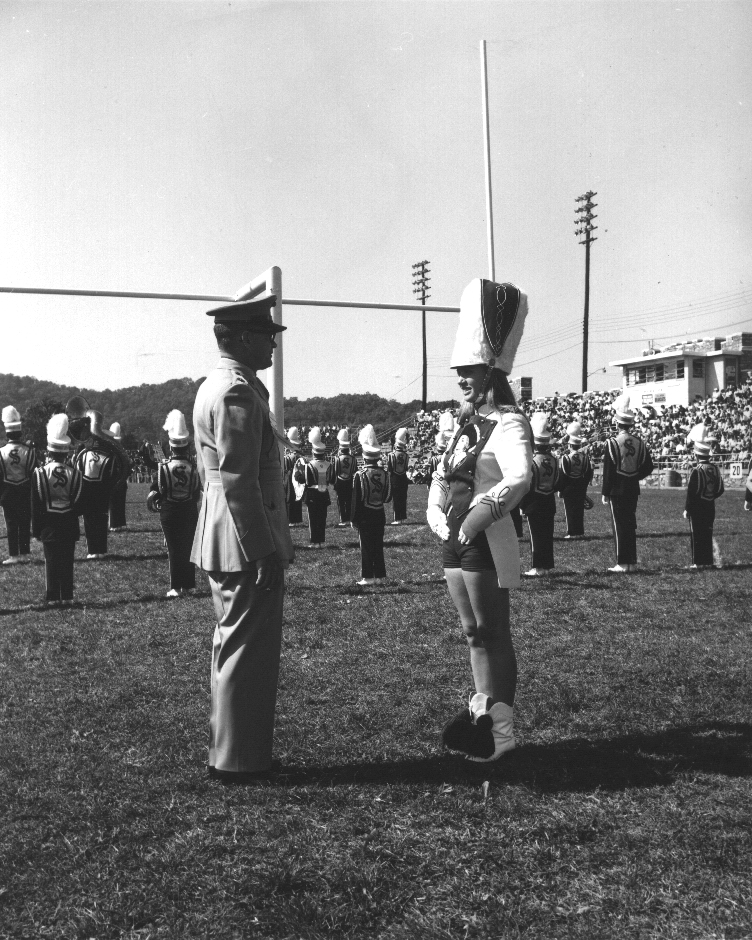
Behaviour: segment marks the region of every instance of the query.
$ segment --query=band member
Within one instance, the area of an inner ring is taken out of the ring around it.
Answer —
[[[587,451],[583,446],[585,440],[580,422],[574,421],[567,426],[569,453],[562,456],[559,461],[559,492],[563,499],[567,529],[565,540],[584,536],[584,515],[587,497],[587,490],[593,479],[593,466]]]
[[[640,481],[653,472],[653,462],[649,451],[643,440],[631,431],[635,419],[628,392],[615,399],[612,405],[615,413],[614,421],[617,427],[617,435],[607,439],[603,463],[602,500],[604,505],[610,505],[617,563],[607,570],[614,573],[631,573],[637,568],[636,521],[636,511],[640,490]]]
[[[56,414],[47,423],[47,463],[34,471],[31,500],[33,534],[43,545],[45,559],[46,603],[70,606],[74,592],[74,560],[75,544],[80,538],[78,517],[82,491],[82,474],[66,462],[72,444],[68,432],[68,417],[64,414]]]
[[[227,783],[245,783],[271,771],[274,721],[282,635],[284,572],[294,556],[285,510],[280,451],[270,416],[267,391],[256,372],[270,367],[277,334],[286,328],[274,322],[270,310],[277,298],[270,296],[263,299],[237,303],[213,310],[215,336],[222,359],[198,389],[194,412],[194,428],[198,466],[204,489],[191,560],[208,573],[216,616],[212,663],[209,774]]]
[[[83,510],[84,527],[87,544],[87,560],[103,559],[106,555],[108,548],[108,518],[110,501],[113,490],[123,475],[123,465],[117,453],[108,446],[107,441],[97,434],[93,434],[75,457],[74,464],[83,476],[83,487],[81,503]],[[111,433],[103,430],[101,434],[112,437]]]
[[[339,519],[338,527],[344,527],[350,522],[353,491],[353,479],[358,467],[356,458],[351,454],[349,430],[343,427],[338,433],[339,450],[333,461],[334,489],[337,496]]]
[[[302,445],[299,428],[292,426],[287,434],[288,447],[286,448],[283,460],[283,480],[288,519],[288,525],[292,527],[302,524],[302,494],[295,488],[294,473],[296,466],[303,468],[305,462],[300,456]]]
[[[407,520],[407,498],[409,482],[407,472],[409,465],[409,457],[407,451],[408,432],[406,428],[399,428],[395,435],[394,450],[388,454],[386,469],[390,476],[390,481],[394,514],[394,518],[391,525],[401,525]]]
[[[6,429],[7,442],[0,450],[0,501],[5,519],[9,553],[9,557],[3,561],[4,566],[20,563],[24,557],[30,555],[31,519],[31,496],[32,478],[36,463],[36,455],[34,447],[22,441],[22,425],[19,413],[14,406],[5,406],[2,411],[2,419]]]
[[[715,441],[704,424],[699,424],[692,428],[686,440],[693,442],[697,463],[690,473],[684,513],[684,518],[689,520],[691,537],[692,562],[690,568],[694,570],[713,566],[713,530],[715,515],[715,500],[724,494],[724,484],[718,466],[710,461],[711,446]]]
[[[148,508],[152,511],[158,511],[168,551],[170,575],[170,589],[165,596],[173,598],[196,587],[195,567],[191,560],[191,554],[198,517],[198,500],[201,490],[199,475],[189,457],[189,438],[184,415],[176,409],[168,414],[164,427],[168,434],[171,453],[170,459],[159,463],[147,501]]]
[[[302,466],[295,470],[296,480],[305,484],[303,499],[308,509],[310,541],[310,547],[317,549],[324,549],[327,511],[331,501],[329,486],[333,481],[333,467],[330,461],[326,459],[326,446],[322,439],[319,427],[313,427],[309,433],[308,438],[312,448],[312,458]]]
[[[109,508],[109,530],[115,532],[123,531],[127,528],[126,505],[128,482],[127,476],[123,475],[115,482],[110,495]],[[115,441],[120,443],[122,439],[120,422],[113,422],[110,427],[110,433]]]
[[[363,468],[356,472],[353,485],[352,526],[358,529],[361,554],[361,580],[356,583],[361,586],[385,583],[387,579],[384,556],[385,504],[390,498],[390,475],[380,464],[381,448],[372,425],[368,425],[359,433],[359,440],[362,450],[364,462]]]
[[[542,412],[537,412],[531,416],[534,450],[532,472],[532,484],[529,492],[521,501],[521,510],[527,519],[530,532],[532,559],[532,568],[523,574],[529,577],[542,576],[554,569],[554,525],[556,510],[556,492],[559,480],[558,460],[551,452],[551,435],[546,414]]]
[[[509,590],[520,585],[519,548],[510,512],[529,490],[532,477],[532,432],[528,420],[516,406],[508,380],[527,314],[527,296],[515,286],[476,279],[462,293],[458,331],[450,364],[457,372],[464,401],[458,429],[431,484],[427,517],[430,527],[443,541],[444,571],[450,595],[459,615],[468,644],[475,691],[465,709],[445,726],[443,737],[446,747],[463,752],[474,761],[495,760],[515,746],[513,712],[517,673],[516,657],[510,630]]]

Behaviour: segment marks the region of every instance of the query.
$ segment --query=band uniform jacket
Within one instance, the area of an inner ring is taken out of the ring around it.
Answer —
[[[409,481],[407,476],[407,472],[409,465],[409,454],[405,451],[396,450],[389,453],[387,457],[387,470],[390,474],[392,489],[407,488]]]
[[[36,454],[34,448],[20,441],[8,441],[0,450],[0,506],[11,508],[15,508],[20,501],[29,502],[31,497],[31,484],[32,476],[36,466]]]
[[[534,452],[532,459],[532,480],[529,492],[521,502],[521,510],[528,516],[539,512],[554,515],[556,511],[555,494],[559,484],[559,465],[556,456],[549,452]]]
[[[355,474],[353,486],[353,497],[351,521],[356,528],[368,523],[384,519],[384,504],[391,500],[391,483],[389,474],[383,467],[367,464]]]
[[[122,465],[119,457],[109,452],[95,439],[78,453],[74,461],[74,465],[82,475],[82,505],[84,513],[95,512],[108,513],[110,496],[117,483],[122,477]]]
[[[692,470],[689,477],[686,498],[685,509],[690,516],[705,515],[714,507],[714,501],[724,493],[724,485],[718,465],[701,460]]]
[[[304,473],[305,491],[304,500],[307,504],[313,500],[322,500],[322,504],[329,506],[331,502],[329,487],[335,480],[333,463],[325,459],[313,457],[298,472]]]
[[[32,511],[32,531],[35,538],[46,544],[78,541],[80,537],[78,517],[82,498],[82,474],[75,468],[58,461],[51,461],[34,471],[31,501]]]
[[[172,457],[169,461],[159,463],[150,491],[158,491],[160,498],[160,519],[166,519],[196,512],[196,505],[202,489],[198,472],[189,459]]]
[[[752,467],[750,467],[750,471],[748,477],[746,481],[745,492],[745,502],[752,503]]]
[[[271,421],[266,388],[250,368],[228,357],[222,357],[217,366],[198,389],[193,416],[198,469],[204,492],[190,560],[205,571],[230,572],[256,570],[255,562],[276,551],[283,566],[287,568],[294,555],[285,509],[281,457]]]
[[[581,492],[585,495],[588,487],[592,481],[594,473],[592,463],[586,449],[576,449],[561,457],[559,461],[559,491],[562,496],[577,495]]]
[[[616,436],[608,439],[603,462],[603,472],[602,495],[620,497],[639,496],[640,490],[639,482],[651,473],[654,467],[648,448],[640,437],[626,430],[620,430]]]
[[[351,453],[338,453],[333,459],[332,463],[333,467],[333,476],[335,489],[351,487],[353,483],[353,478],[357,470],[357,460]]]

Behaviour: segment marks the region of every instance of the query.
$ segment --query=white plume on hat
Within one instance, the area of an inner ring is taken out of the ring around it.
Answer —
[[[52,416],[47,424],[47,446],[50,451],[66,452],[70,450],[71,444],[71,440],[67,433],[69,425],[67,414],[59,413]]]
[[[299,429],[296,426],[292,426],[287,433],[287,437],[288,443],[294,447],[294,448],[298,448],[302,446],[302,442]]]
[[[712,430],[702,423],[693,427],[687,436],[687,441],[693,443],[694,451],[699,454],[709,454],[711,449],[712,444],[717,442],[711,431]]]
[[[349,430],[346,428],[341,428],[337,435],[337,439],[340,445],[346,446],[350,446],[350,439]]]
[[[566,433],[571,443],[581,443],[584,439],[584,434],[581,423],[578,421],[573,421],[567,426]]]
[[[435,439],[436,446],[440,449],[446,449],[456,429],[456,421],[454,415],[449,411],[445,411],[439,416],[438,429]]]
[[[550,442],[551,434],[548,425],[548,415],[544,412],[536,412],[531,416],[530,421],[533,432],[535,443],[546,444]]]
[[[403,427],[398,429],[395,434],[395,448],[401,450],[407,450],[408,434],[408,429]]]
[[[618,423],[629,424],[634,423],[635,417],[635,413],[631,403],[631,397],[629,393],[624,393],[613,400],[612,407],[615,413],[615,417]]]
[[[20,430],[21,426],[21,418],[19,413],[15,407],[11,405],[4,407],[2,411],[2,420],[7,432],[10,431]]]
[[[189,436],[184,416],[182,412],[177,409],[173,409],[168,415],[163,427],[168,434],[168,438],[171,445],[179,446],[183,446],[188,442]]]
[[[109,431],[116,441],[121,440],[121,425],[118,421],[111,424]]]
[[[479,278],[473,280],[464,290],[461,297],[458,329],[450,362],[450,368],[479,364],[489,365],[507,374],[511,372],[514,360],[523,332],[528,310],[527,295],[511,283],[496,283]]]
[[[326,453],[326,446],[323,441],[321,435],[321,431],[319,427],[313,427],[308,434],[308,439],[312,447],[314,453]]]
[[[381,455],[381,447],[377,439],[373,425],[368,424],[359,433],[358,439],[363,451],[364,456],[372,457]]]

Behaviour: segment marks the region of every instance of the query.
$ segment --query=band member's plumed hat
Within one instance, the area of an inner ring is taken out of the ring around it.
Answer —
[[[14,406],[5,406],[2,411],[2,420],[5,427],[6,431],[17,431],[21,429],[21,418],[19,413]]]
[[[350,447],[350,439],[349,430],[346,428],[341,428],[337,435],[337,439],[341,447]]]
[[[323,441],[321,435],[320,427],[314,427],[309,431],[308,439],[311,445],[314,454],[322,454],[326,453],[326,445]]]
[[[439,430],[435,438],[435,442],[437,449],[441,451],[445,450],[456,430],[456,423],[453,414],[449,411],[445,411],[440,415],[438,424]]]
[[[498,369],[506,374],[511,372],[515,355],[521,339],[528,310],[527,295],[512,283],[497,283],[483,279],[475,279],[466,287],[461,296],[459,322],[455,343],[450,362],[450,368],[480,364]]]
[[[169,413],[163,426],[163,430],[167,431],[170,445],[176,447],[183,447],[187,445],[189,440],[189,433],[187,429],[185,418],[182,412],[177,409],[173,409]]]
[[[121,425],[119,422],[115,422],[110,425],[109,433],[113,436],[114,440],[119,441],[122,439],[121,430]]]
[[[631,399],[629,393],[623,393],[614,400],[612,405],[615,415],[615,421],[619,424],[630,425],[634,423],[635,417],[635,412],[631,405]]]
[[[361,446],[364,457],[377,457],[381,455],[381,447],[377,439],[373,426],[369,424],[364,427],[359,433],[359,442]]]
[[[288,445],[293,449],[299,449],[303,446],[298,427],[292,426],[286,434]]]
[[[566,431],[570,444],[581,444],[585,439],[581,423],[578,421],[572,421],[567,427]]]
[[[408,432],[407,428],[399,428],[395,435],[395,449],[402,450],[407,450]]]
[[[271,295],[263,298],[238,302],[223,306],[207,311],[207,315],[213,317],[215,322],[231,325],[235,325],[248,332],[264,334],[281,332],[288,328],[274,322],[271,313],[271,309],[276,303],[276,295]]]
[[[67,415],[63,413],[59,413],[52,416],[47,424],[47,451],[66,453],[71,449],[71,439],[68,434],[68,428],[69,424]]]
[[[533,438],[535,444],[548,445],[551,439],[551,433],[548,426],[548,417],[545,412],[536,412],[530,417],[530,422],[533,432]]]
[[[711,429],[704,424],[698,424],[691,429],[687,437],[687,441],[691,441],[693,444],[694,452],[701,456],[706,456],[710,454],[712,444],[716,443],[716,440],[712,433]]]

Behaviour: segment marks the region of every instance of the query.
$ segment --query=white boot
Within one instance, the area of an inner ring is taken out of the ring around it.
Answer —
[[[470,710],[473,716],[478,733],[473,752],[467,755],[469,760],[477,762],[488,762],[496,760],[504,753],[514,748],[516,744],[513,731],[513,707],[499,701],[488,708],[489,697],[477,692],[470,700]]]

